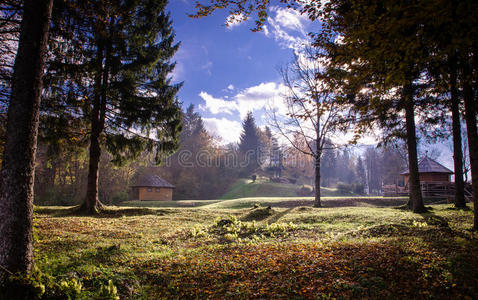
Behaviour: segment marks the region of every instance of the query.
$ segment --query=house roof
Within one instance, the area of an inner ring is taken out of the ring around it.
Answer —
[[[133,186],[134,187],[161,187],[174,188],[175,186],[171,184],[157,175],[143,175],[142,177],[141,175]]]
[[[419,173],[440,173],[453,174],[453,171],[450,170],[434,160],[427,156],[418,162],[418,165]],[[407,169],[407,170],[401,173],[401,175],[408,175],[409,173],[409,169]]]

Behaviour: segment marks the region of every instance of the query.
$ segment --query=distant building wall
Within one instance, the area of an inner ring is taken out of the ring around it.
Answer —
[[[450,175],[445,173],[420,173],[419,176],[420,182],[450,182]],[[409,175],[404,175],[404,180],[405,186],[408,186],[409,179]]]
[[[171,188],[163,187],[159,188],[149,187],[135,187],[133,188],[132,197],[131,201],[132,200],[149,201],[147,200],[158,201],[171,201],[172,199],[172,193],[173,189]]]

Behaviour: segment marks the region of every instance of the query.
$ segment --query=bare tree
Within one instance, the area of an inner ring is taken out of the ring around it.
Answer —
[[[301,53],[294,53],[294,58],[292,62],[280,69],[286,91],[282,96],[285,106],[285,115],[279,113],[276,109],[272,109],[270,115],[271,126],[276,129],[281,136],[286,139],[291,146],[301,153],[312,156],[315,164],[315,207],[321,207],[320,182],[320,167],[323,150],[331,148],[330,138],[337,128],[337,125],[343,121],[343,115],[342,110],[335,98],[335,90],[327,83],[325,63],[319,59],[315,49],[307,48]]]

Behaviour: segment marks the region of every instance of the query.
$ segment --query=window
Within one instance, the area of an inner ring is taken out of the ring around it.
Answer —
[[[148,192],[152,192],[152,188],[150,187],[148,187],[147,190]]]
[[[160,188],[156,188],[156,190],[155,188],[156,192],[160,192]]]

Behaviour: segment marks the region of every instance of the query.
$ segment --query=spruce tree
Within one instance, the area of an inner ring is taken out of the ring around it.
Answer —
[[[143,151],[154,151],[156,155],[156,163],[160,161],[163,153],[170,153],[177,148],[180,126],[181,109],[176,96],[181,84],[172,84],[169,75],[175,66],[170,61],[180,44],[174,44],[174,35],[169,15],[163,12],[168,2],[164,0],[109,1],[66,1],[60,1],[54,14],[51,49],[53,59],[49,65],[48,92],[44,95],[47,99],[45,115],[71,120],[81,118],[84,122],[75,122],[82,128],[76,128],[78,132],[86,133],[89,140],[89,167],[87,191],[83,207],[89,213],[97,212],[101,205],[98,198],[98,166],[103,145],[113,158],[113,162],[120,164],[129,159],[134,159]]]
[[[33,188],[36,147],[43,71],[47,45],[50,20],[53,0],[30,0],[24,2],[23,13],[18,51],[15,59],[10,100],[8,111],[7,134],[0,178],[0,285],[7,276],[17,272],[25,274],[31,270],[33,262]],[[21,294],[23,291],[17,289],[15,297],[23,298]]]
[[[365,186],[366,173],[362,158],[360,155],[357,160],[356,167],[356,174],[359,185],[360,184],[363,186]]]
[[[243,158],[242,166],[243,166],[246,173],[254,171],[258,166],[258,149],[260,145],[260,140],[257,127],[253,116],[252,112],[248,112],[242,124],[243,130],[240,137],[239,146],[239,151]]]

